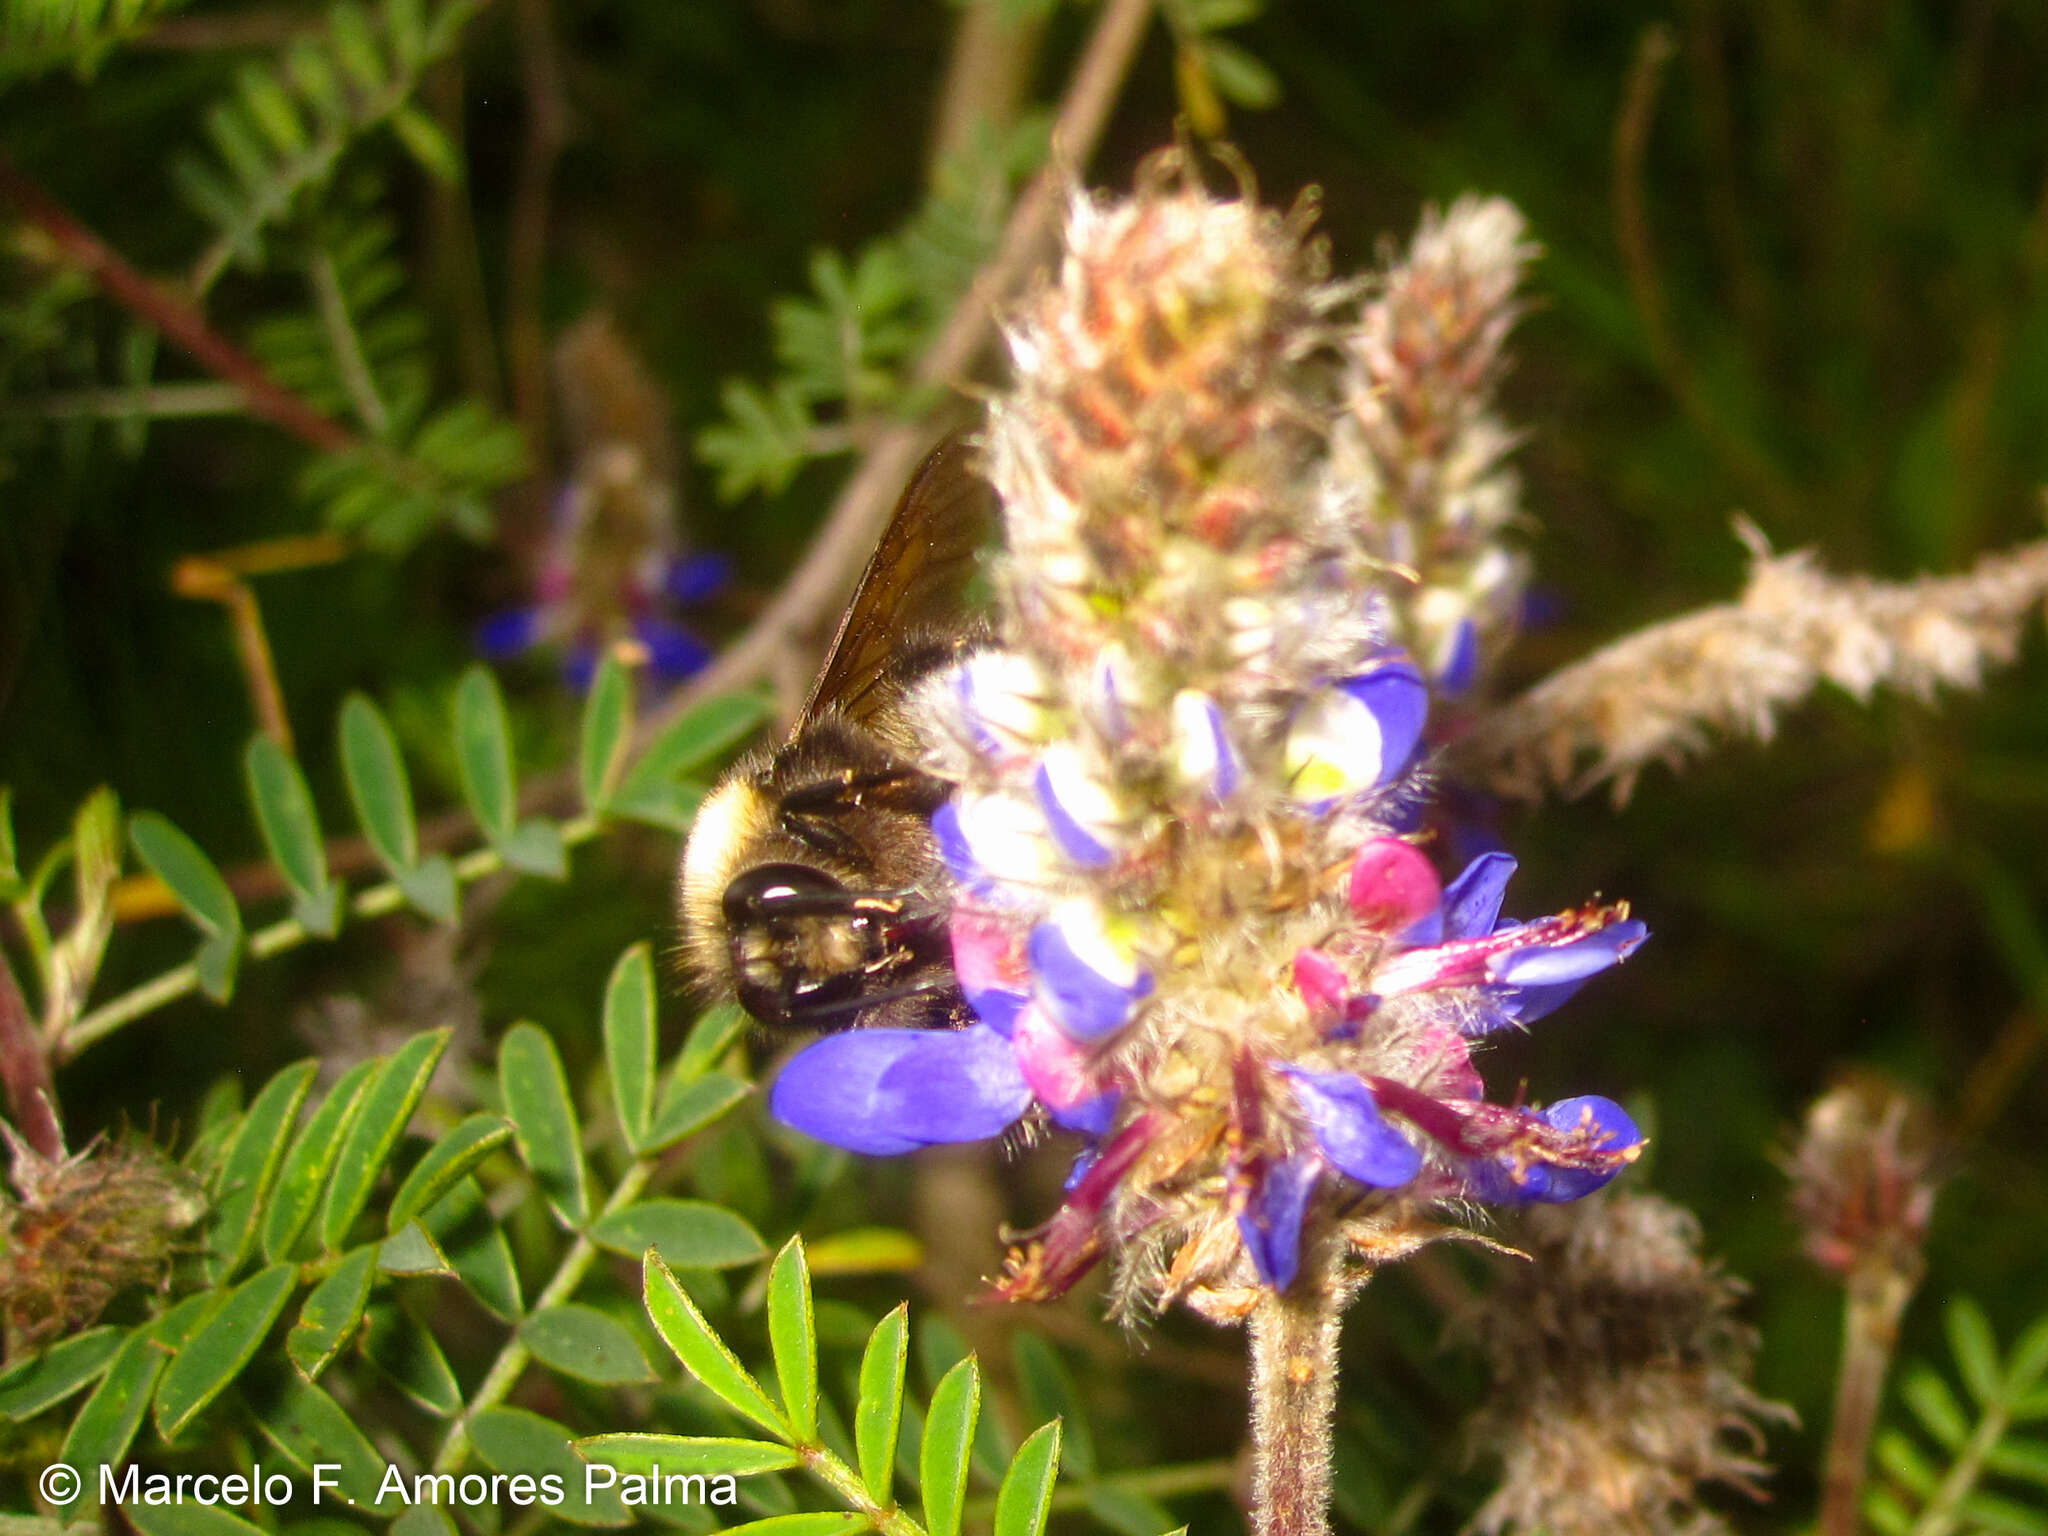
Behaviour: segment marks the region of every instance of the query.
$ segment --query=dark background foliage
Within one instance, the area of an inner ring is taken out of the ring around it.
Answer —
[[[1338,268],[1361,267],[1428,202],[1477,188],[1513,198],[1542,243],[1504,406],[1517,423],[1543,616],[1510,665],[1523,682],[1636,625],[1733,594],[1744,568],[1731,513],[1840,570],[1942,572],[2037,533],[2048,468],[2048,11],[1994,0],[1672,0],[1672,4],[1457,1],[1421,6],[1278,0],[1230,37],[1271,66],[1282,99],[1228,124],[1270,200],[1316,183]],[[1619,811],[1600,796],[1509,817],[1531,912],[1600,892],[1628,897],[1656,935],[1640,959],[1492,1061],[1496,1085],[1623,1095],[1655,1126],[1647,1183],[1698,1211],[1710,1248],[1753,1283],[1763,1390],[1797,1407],[1807,1427],[1775,1436],[1775,1506],[1739,1519],[1781,1528],[1811,1509],[1838,1327],[1838,1293],[1800,1258],[1774,1160],[1804,1104],[1845,1065],[1880,1065],[1924,1090],[1957,1135],[1930,1247],[1929,1298],[1974,1293],[2006,1337],[2048,1304],[2039,1234],[2048,1226],[2047,1091],[2038,1064],[2047,1015],[2048,673],[2038,635],[1978,696],[1856,705],[1832,692],[1786,718],[1775,742],[1729,744],[1681,776],[1654,770]],[[683,440],[717,420],[721,379],[771,373],[769,302],[802,287],[814,248],[853,249],[903,223],[921,200],[930,110],[958,12],[927,0],[613,0],[554,8],[565,122],[538,310],[551,334],[602,303],[666,389]],[[170,815],[226,865],[258,855],[238,785],[250,708],[221,612],[171,595],[166,574],[177,557],[314,527],[291,485],[299,451],[260,422],[160,421],[139,453],[117,452],[105,429],[24,421],[19,404],[87,377],[122,344],[120,318],[102,302],[66,316],[64,357],[12,346],[0,456],[0,758],[24,848],[43,847],[94,783]],[[454,767],[430,745],[477,619],[516,597],[534,497],[515,488],[500,501],[508,539],[477,544],[439,533],[406,551],[263,579],[264,612],[316,795],[341,803],[330,721],[350,688],[383,700],[421,771],[423,804],[450,801]],[[531,100],[511,4],[486,9],[427,95],[464,147],[475,266],[450,231],[447,198],[385,137],[358,146],[346,169],[388,200],[441,383],[499,398],[508,231]],[[84,80],[60,72],[0,93],[0,144],[133,261],[168,271],[206,234],[170,192],[165,166],[250,49],[151,46],[146,35]],[[306,1000],[344,988],[375,994],[406,938],[376,925],[249,973],[229,1009],[190,999],[125,1032],[62,1078],[76,1138],[125,1120],[178,1126],[222,1073],[253,1081],[305,1049]],[[531,1017],[556,1030],[574,1076],[594,1055],[588,1004],[621,944],[670,934],[666,839],[634,833],[582,857],[569,892],[519,888],[467,939],[484,1020]],[[1482,1273],[1461,1256],[1431,1284],[1398,1274],[1361,1302],[1350,1330],[1346,1429],[1364,1443],[1350,1508],[1466,1472],[1437,1449],[1478,1380],[1460,1355],[1439,1355],[1441,1285]],[[1102,1459],[1127,1468],[1231,1453],[1238,1404],[1208,1366],[1176,1376],[1176,1350],[1227,1359],[1216,1337],[1177,1321],[1152,1355],[1087,1357]],[[833,460],[728,506],[696,463],[683,487],[691,539],[734,557],[736,590],[702,625],[730,633],[791,564],[836,483]],[[1172,43],[1154,30],[1088,176],[1112,188],[1173,131]],[[738,1139],[705,1161],[714,1191],[766,1225],[788,1221],[787,1171]],[[910,1221],[904,1169],[842,1171],[807,1222]],[[521,746],[558,758],[575,712],[543,662],[508,671]],[[118,936],[103,987],[132,983],[182,955],[188,939],[160,921]],[[225,278],[208,314],[232,335],[277,301],[284,279],[267,273]],[[193,5],[166,25],[289,26],[318,7]],[[1054,90],[1090,15],[1064,6],[1050,16],[1039,91]],[[1653,109],[1627,107],[1650,29],[1674,46]],[[1908,1317],[1909,1351],[1938,1349],[1927,1300]],[[30,289],[19,249],[0,258],[11,307]],[[1458,1497],[1424,1521],[1451,1530]]]

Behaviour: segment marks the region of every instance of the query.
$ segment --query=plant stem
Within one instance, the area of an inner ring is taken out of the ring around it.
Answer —
[[[1332,1426],[1337,1376],[1337,1348],[1344,1294],[1321,1274],[1305,1267],[1286,1293],[1266,1293],[1251,1315],[1250,1332],[1253,1457],[1253,1536],[1327,1536],[1332,1464]]]
[[[1823,1497],[1818,1526],[1819,1536],[1859,1536],[1859,1513],[1869,1448],[1901,1319],[1916,1283],[1892,1264],[1878,1260],[1851,1274],[1844,1309],[1843,1352],[1837,1382],[1833,1420],[1824,1465]]]
[[[356,436],[276,381],[255,359],[219,334],[188,302],[141,273],[72,215],[5,155],[0,153],[0,196],[9,200],[106,293],[191,354],[211,372],[239,387],[251,411],[323,451],[345,451],[359,445]]]
[[[476,1416],[501,1402],[518,1380],[531,1356],[517,1331],[505,1344],[477,1388],[452,1425],[430,1469],[436,1473],[452,1472],[459,1467],[470,1446],[469,1429]],[[529,1310],[535,1313],[570,1299],[599,1251],[587,1235],[580,1233]],[[607,1200],[597,1220],[631,1203],[646,1185],[656,1166],[654,1159],[643,1159],[631,1164]]]
[[[46,1160],[61,1160],[65,1150],[45,1041],[18,986],[4,951],[0,951],[0,1086],[4,1086],[8,1115],[26,1143]]]
[[[81,1017],[62,1035],[53,1054],[60,1063],[68,1061],[128,1023],[198,989],[199,980],[196,964],[188,962],[116,997]],[[313,936],[297,919],[285,919],[251,933],[247,950],[251,958],[262,959],[296,947]],[[360,892],[349,902],[349,911],[357,918],[366,919],[389,914],[404,905],[404,896],[396,881],[388,881]],[[453,861],[458,884],[466,884],[503,869],[503,858],[495,848],[485,847]],[[597,817],[585,816],[564,824],[561,829],[564,846],[572,847],[595,838],[603,826]]]

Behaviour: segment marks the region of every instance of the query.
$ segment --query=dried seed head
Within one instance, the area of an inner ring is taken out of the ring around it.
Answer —
[[[1931,1112],[1917,1095],[1878,1074],[1863,1072],[1819,1097],[1809,1108],[1799,1142],[1783,1165],[1792,1182],[1791,1200],[1808,1256],[1845,1279],[1870,1269],[1893,1274],[1916,1286],[1924,1267],[1923,1246],[1934,1200],[1935,1135]]]
[[[0,1321],[4,1323],[9,1356],[36,1348],[91,1325],[117,1296],[132,1287],[165,1285],[180,1234],[199,1220],[206,1207],[198,1184],[150,1143],[135,1134],[97,1143],[60,1161],[43,1158],[0,1122],[12,1156],[13,1200],[0,1195],[0,1227],[4,1227],[4,1251],[0,1251]]]
[[[1720,1519],[1699,1505],[1703,1484],[1720,1484],[1761,1498],[1755,1482],[1769,1471],[1759,1459],[1766,1422],[1792,1422],[1790,1410],[1760,1398],[1750,1385],[1757,1338],[1734,1311],[1746,1287],[1700,1256],[1698,1225],[1688,1211],[1653,1196],[1613,1194],[1577,1205],[1532,1211],[1519,1235],[1534,1262],[1516,1266],[1489,1301],[1479,1325],[1497,1375],[1491,1399],[1475,1423],[1476,1440],[1504,1463],[1502,1481],[1474,1522],[1480,1531],[1576,1536],[1700,1536],[1725,1529]]]

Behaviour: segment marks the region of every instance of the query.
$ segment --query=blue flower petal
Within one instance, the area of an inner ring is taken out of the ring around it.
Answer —
[[[1300,1233],[1306,1207],[1321,1171],[1321,1159],[1310,1153],[1301,1153],[1268,1169],[1253,1193],[1245,1211],[1236,1217],[1241,1237],[1261,1279],[1276,1291],[1285,1291],[1298,1271]]]
[[[1599,1096],[1581,1096],[1556,1102],[1543,1111],[1544,1117],[1559,1130],[1574,1131],[1590,1120],[1603,1150],[1619,1151],[1642,1145],[1645,1138],[1631,1117],[1615,1101]],[[1533,1197],[1545,1203],[1566,1203],[1593,1193],[1613,1180],[1625,1164],[1605,1169],[1550,1167],[1546,1190]]]
[[[539,606],[502,612],[489,616],[478,627],[473,637],[476,651],[488,660],[504,660],[529,648],[537,642],[542,632],[545,610]]]
[[[1120,1090],[1112,1090],[1063,1108],[1048,1103],[1045,1107],[1048,1117],[1060,1126],[1097,1138],[1106,1137],[1112,1125],[1122,1097]]]
[[[1504,953],[1489,966],[1489,979],[1504,985],[1523,987],[1545,987],[1583,980],[1621,961],[1647,937],[1647,927],[1640,921],[1629,918],[1562,945],[1536,946]]]
[[[1382,1117],[1369,1087],[1353,1075],[1282,1068],[1307,1116],[1315,1138],[1332,1165],[1356,1181],[1374,1187],[1393,1188],[1408,1184],[1422,1169],[1421,1151]]]
[[[1476,625],[1468,618],[1459,620],[1452,634],[1444,655],[1437,665],[1437,685],[1440,692],[1454,696],[1466,692],[1476,679],[1479,659]]]
[[[1446,888],[1442,902],[1444,917],[1443,938],[1457,940],[1484,936],[1493,932],[1507,885],[1518,867],[1515,859],[1504,851],[1479,854]]]
[[[1418,671],[1406,661],[1396,661],[1340,683],[1341,690],[1368,706],[1379,727],[1381,739],[1377,782],[1383,784],[1395,777],[1407,764],[1421,738],[1428,711],[1428,691]]]
[[[1034,991],[1055,1023],[1072,1039],[1093,1042],[1114,1033],[1130,1020],[1138,1002],[1153,991],[1152,976],[1141,967],[1134,966],[1128,979],[1107,975],[1078,950],[1069,934],[1056,921],[1036,924],[1027,941],[1027,953],[1033,976]]]
[[[983,1024],[959,1030],[864,1029],[828,1036],[798,1053],[783,1069],[770,1092],[770,1112],[783,1123],[826,1143],[873,1155],[898,1155],[927,1145],[982,1140],[999,1135],[1027,1111],[1032,1095],[1006,1039]]]
[[[711,659],[712,652],[705,643],[679,626],[666,620],[651,617],[636,620],[633,627],[635,637],[648,649],[650,670],[658,677],[670,683],[683,681],[702,669]]]
[[[1501,1157],[1477,1163],[1467,1168],[1473,1194],[1481,1200],[1499,1204],[1566,1203],[1588,1196],[1612,1181],[1626,1165],[1618,1162],[1607,1168],[1578,1168],[1534,1161],[1518,1168],[1512,1159]],[[1598,1150],[1618,1152],[1641,1145],[1645,1138],[1630,1116],[1615,1102],[1601,1096],[1581,1096],[1559,1101],[1538,1112],[1553,1128],[1568,1133],[1590,1130],[1589,1145]]]
[[[1082,868],[1103,868],[1114,862],[1114,853],[1079,817],[1069,803],[1083,786],[1075,782],[1056,783],[1051,762],[1041,761],[1034,774],[1033,787],[1053,841],[1064,856]],[[1058,759],[1063,766],[1068,760]]]
[[[689,606],[703,602],[716,595],[729,584],[732,572],[732,558],[721,552],[704,551],[683,556],[671,563],[664,576],[663,586],[668,596],[678,603]]]
[[[580,639],[569,647],[562,659],[562,673],[567,686],[578,695],[587,693],[592,685],[603,654],[602,648],[594,642]]]
[[[1028,993],[1004,987],[963,988],[963,995],[981,1022],[1006,1038],[1011,1035],[1017,1018],[1029,1001]]]

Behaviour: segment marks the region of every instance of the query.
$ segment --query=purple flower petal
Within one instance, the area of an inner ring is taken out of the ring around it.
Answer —
[[[1369,1087],[1355,1076],[1283,1067],[1319,1145],[1332,1165],[1356,1181],[1373,1187],[1394,1188],[1407,1184],[1421,1171],[1422,1159],[1420,1151],[1395,1127],[1383,1118]]]
[[[1450,940],[1484,936],[1493,932],[1504,897],[1505,888],[1518,867],[1516,859],[1504,852],[1488,852],[1477,856],[1445,889],[1443,899],[1444,924],[1443,935]]]
[[[1066,1107],[1046,1106],[1047,1115],[1060,1126],[1097,1138],[1108,1135],[1122,1098],[1121,1091],[1113,1089]]]
[[[1276,1291],[1285,1291],[1299,1267],[1299,1238],[1305,1210],[1321,1171],[1321,1159],[1310,1153],[1301,1153],[1268,1169],[1253,1191],[1245,1210],[1236,1217],[1241,1237],[1261,1279]]]
[[[1033,1096],[1007,1040],[984,1025],[957,1030],[865,1029],[828,1036],[803,1049],[783,1068],[770,1093],[770,1111],[781,1122],[829,1144],[872,1155],[899,1155],[927,1145],[981,1140],[1000,1135],[1027,1110]]]
[[[569,647],[562,660],[562,671],[565,683],[576,694],[586,694],[591,687],[603,654],[603,648],[591,640],[579,640]]]
[[[1034,995],[1064,1032],[1081,1041],[1096,1042],[1119,1030],[1131,1019],[1138,1003],[1154,990],[1153,978],[1134,958],[1119,952],[1111,940],[1086,933],[1076,921],[1041,922],[1032,931],[1027,942]]]
[[[1493,959],[1488,965],[1489,979],[1506,986],[1547,987],[1583,980],[1625,959],[1648,936],[1645,924],[1629,918],[1560,945],[1540,945],[1510,951]]]
[[[1177,771],[1183,782],[1204,788],[1217,801],[1227,800],[1235,791],[1242,776],[1241,762],[1231,741],[1221,709],[1212,698],[1196,690],[1184,690],[1175,696],[1171,708]]]

